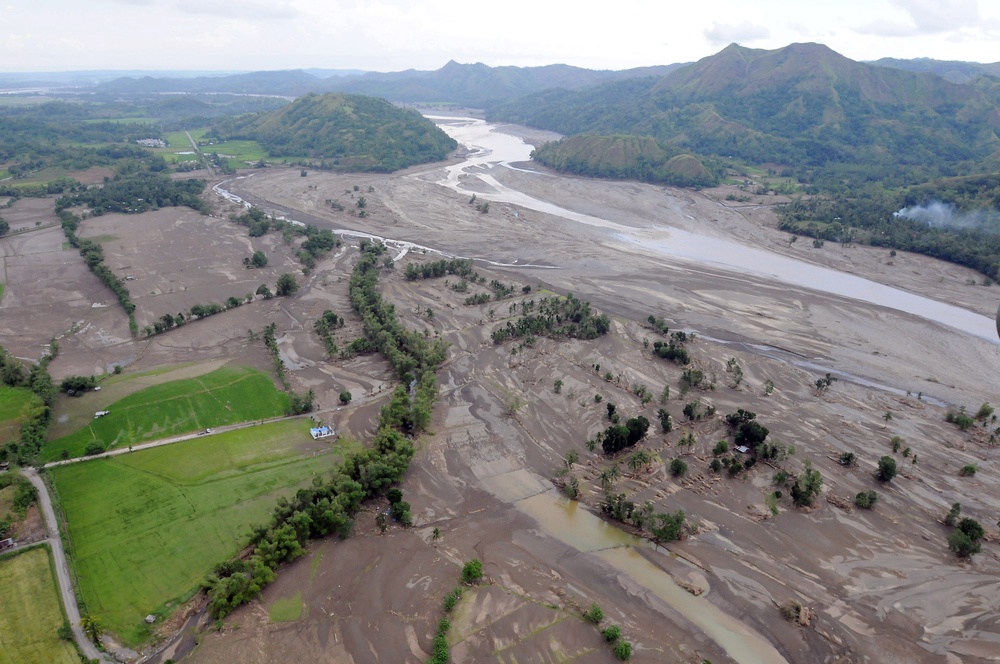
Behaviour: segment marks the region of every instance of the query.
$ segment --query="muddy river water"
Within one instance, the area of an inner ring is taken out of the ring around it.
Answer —
[[[496,165],[518,168],[511,165],[529,161],[532,147],[520,138],[503,132],[502,127],[478,119],[431,117],[452,137],[471,151],[465,162],[448,167],[440,184],[490,201],[509,203],[595,227],[605,228],[619,240],[634,245],[637,252],[644,251],[686,262],[708,265],[743,274],[754,274],[778,282],[792,284],[821,292],[865,302],[914,315],[995,342],[997,338],[996,326],[993,320],[958,307],[865,279],[764,250],[674,228],[636,228],[563,208],[502,185],[485,170]],[[475,190],[465,186],[472,180],[478,180]]]

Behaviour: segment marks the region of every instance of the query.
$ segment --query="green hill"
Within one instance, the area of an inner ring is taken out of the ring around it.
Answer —
[[[700,159],[689,154],[680,154],[677,149],[666,148],[650,137],[629,135],[579,135],[543,145],[533,152],[534,159],[547,166],[566,172],[597,177],[624,178],[685,186],[704,186],[718,183],[721,168],[709,170]]]
[[[631,79],[577,91],[554,91],[528,96],[488,109],[490,119],[516,122],[569,134],[586,133],[647,135],[687,152],[737,158],[754,163],[780,163],[801,180],[828,185],[847,180],[877,180],[896,185],[956,174],[954,169],[983,161],[1000,148],[1000,110],[995,92],[988,85],[956,85],[932,73],[918,73],[854,62],[819,44],[796,44],[770,51],[731,45],[719,53],[658,78]]]
[[[210,134],[221,140],[245,139],[258,141],[273,157],[303,157],[320,161],[332,168],[355,171],[391,172],[411,165],[444,159],[458,144],[431,122],[415,111],[399,108],[382,99],[338,93],[321,95],[309,94],[282,108],[266,114],[226,120],[215,126]]]

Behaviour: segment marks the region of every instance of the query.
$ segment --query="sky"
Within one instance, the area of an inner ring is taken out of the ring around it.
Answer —
[[[795,42],[820,42],[855,60],[923,57],[984,62],[1000,61],[1000,1],[994,0],[617,0],[608,3],[589,0],[231,0],[0,0],[0,71],[155,70],[243,71],[312,68],[376,70],[437,69],[450,60],[500,65],[533,66],[561,63],[596,69],[618,69],[693,61],[714,54],[733,41],[751,48],[774,49]]]

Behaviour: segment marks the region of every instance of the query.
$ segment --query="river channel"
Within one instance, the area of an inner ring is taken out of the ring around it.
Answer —
[[[637,251],[646,251],[683,262],[708,265],[741,274],[754,274],[770,280],[808,288],[812,290],[860,301],[911,314],[996,343],[997,334],[995,321],[964,309],[866,279],[757,248],[749,247],[722,239],[661,226],[646,229],[629,226],[566,209],[505,186],[487,172],[487,168],[499,165],[516,168],[515,164],[529,161],[532,147],[520,138],[502,131],[502,127],[478,119],[431,117],[451,136],[470,151],[467,160],[445,169],[446,174],[439,184],[494,202],[504,202],[591,226],[607,229],[619,240],[635,246]],[[479,181],[475,189],[465,188],[472,179]],[[482,185],[490,189],[484,193]]]

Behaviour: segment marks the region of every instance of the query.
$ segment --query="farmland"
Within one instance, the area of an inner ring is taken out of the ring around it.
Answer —
[[[277,391],[267,376],[253,369],[224,367],[199,377],[153,386],[99,409],[110,411],[108,415],[94,420],[78,431],[47,443],[42,452],[43,461],[61,459],[64,449],[70,457],[83,456],[88,445],[96,442],[105,450],[209,427],[267,418],[283,414],[288,399],[286,394]]]
[[[18,664],[24,662],[43,662],[55,664],[71,664],[80,660],[72,643],[58,639],[57,630],[65,621],[50,564],[50,556],[46,548],[39,547],[0,559],[0,595],[10,601],[15,597],[17,610],[8,610],[13,604],[5,604],[5,609],[0,612],[0,664]]]
[[[12,388],[5,385],[0,385],[0,435],[7,436],[16,436],[21,423],[21,415],[27,406],[38,399],[28,390],[24,388]]]
[[[293,419],[115,457],[60,467],[52,471],[53,483],[68,522],[70,548],[82,600],[91,614],[100,616],[108,627],[132,645],[149,636],[149,627],[141,621],[149,613],[164,614],[193,593],[214,564],[235,554],[245,542],[251,525],[264,522],[278,495],[289,495],[318,475],[330,471],[340,457],[327,441],[311,441],[304,421]]]

